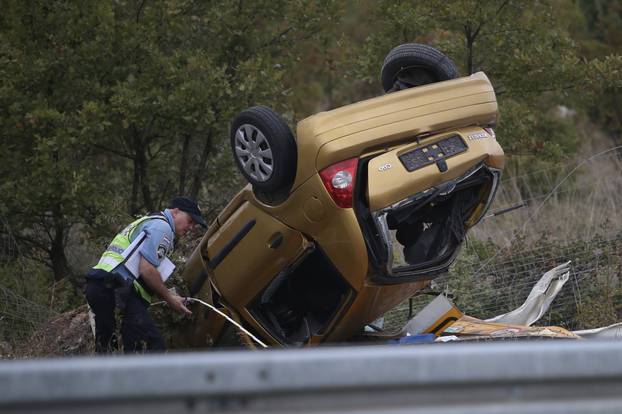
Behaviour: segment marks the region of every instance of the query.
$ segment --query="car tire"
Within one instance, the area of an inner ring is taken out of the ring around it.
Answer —
[[[398,46],[391,50],[385,59],[381,71],[381,80],[384,91],[388,93],[436,82],[453,79],[459,77],[459,73],[455,64],[451,59],[438,50],[430,46],[421,44],[410,43]]]
[[[297,162],[297,151],[296,142],[291,130],[284,120],[275,112],[269,108],[262,106],[254,106],[243,111],[235,117],[232,123],[230,138],[231,146],[235,162],[240,171],[252,185],[255,191],[268,194],[273,193],[281,193],[289,190],[295,178]]]

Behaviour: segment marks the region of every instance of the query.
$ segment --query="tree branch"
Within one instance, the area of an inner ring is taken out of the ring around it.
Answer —
[[[186,180],[188,173],[188,166],[190,145],[192,140],[192,134],[185,133],[184,137],[180,162],[179,167],[179,176],[178,193],[183,194],[185,190],[186,184]]]
[[[50,231],[50,226],[48,226],[45,220],[45,218],[47,217],[43,216],[41,217],[40,218],[40,223],[39,223],[43,228],[45,232],[50,240],[53,240],[54,237]]]
[[[290,26],[277,35],[267,42],[260,46],[260,49],[268,46],[272,46],[280,42],[286,34],[290,32],[293,28],[294,27]]]
[[[205,140],[203,150],[199,160],[197,169],[194,172],[190,190],[190,196],[195,199],[198,199],[201,187],[201,180],[204,169],[205,170],[207,163],[207,159],[208,159],[212,149],[212,139],[215,132],[210,128],[207,132],[207,136]]]
[[[164,143],[158,147],[155,151],[156,152],[152,152],[150,147],[147,147],[149,159],[148,160],[150,161],[156,158],[163,149],[172,146],[172,142],[166,142],[168,143]]]
[[[505,7],[509,4],[509,0],[505,0],[500,6],[497,10],[495,14],[495,16],[498,16]]]
[[[526,29],[519,27],[520,28],[504,30],[495,32],[486,32],[481,34],[482,37],[502,35],[519,32],[529,33],[533,33],[535,31],[527,29]]]
[[[552,91],[569,90],[574,89],[582,85],[572,84],[574,85],[568,85],[557,87],[544,88],[538,89],[509,89],[504,92],[510,94],[517,93],[519,94],[524,93],[529,93],[527,94],[535,93],[554,92]],[[500,95],[499,92],[495,94]]]
[[[130,154],[107,147],[97,144],[92,144],[93,147],[104,151],[109,152],[122,157],[125,158],[132,160],[134,159],[134,156]]]
[[[140,138],[141,142],[146,141],[148,142],[149,139],[153,139],[153,137],[149,137],[150,134],[156,119],[158,116],[158,114],[154,113],[143,131],[142,135]]]
[[[139,6],[136,15],[136,23],[140,22],[139,21],[140,16],[142,12],[146,2],[146,0],[141,0],[141,1],[139,4]]]
[[[24,235],[18,234],[14,234],[14,239],[25,243],[35,247],[38,249],[42,250],[47,253],[51,253],[51,249],[47,246],[39,241],[33,238]]]

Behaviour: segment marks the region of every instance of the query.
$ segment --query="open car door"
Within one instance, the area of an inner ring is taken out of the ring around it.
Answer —
[[[207,265],[214,286],[222,304],[234,311],[255,330],[261,332],[263,337],[270,337],[264,326],[255,320],[249,311],[250,303],[258,300],[259,296],[281,272],[296,261],[311,246],[301,233],[289,227],[261,210],[249,201],[243,201],[223,222],[207,241]]]

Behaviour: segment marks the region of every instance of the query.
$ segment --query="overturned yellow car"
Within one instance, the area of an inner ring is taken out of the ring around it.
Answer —
[[[492,129],[499,115],[493,86],[483,72],[460,78],[453,62],[439,51],[426,45],[406,44],[393,49],[386,58],[381,73],[385,95],[310,116],[297,124],[295,136],[278,114],[265,107],[252,107],[239,114],[231,124],[231,149],[239,169],[249,182],[214,220],[186,265],[183,277],[189,286],[190,294],[222,310],[267,344],[297,346],[346,341],[361,331],[363,327],[427,285],[437,275],[446,271],[456,256],[467,231],[480,220],[492,202],[504,163],[504,155]],[[214,311],[195,308],[195,319],[186,327],[188,336],[196,346],[227,345],[236,337],[235,328]]]

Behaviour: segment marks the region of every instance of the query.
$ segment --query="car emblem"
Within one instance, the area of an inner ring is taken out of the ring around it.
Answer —
[[[392,165],[390,163],[386,163],[378,168],[379,171],[384,171],[388,170],[392,168]]]

